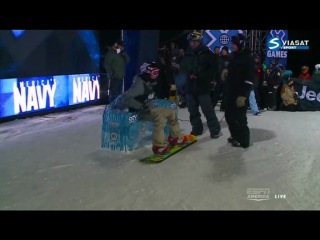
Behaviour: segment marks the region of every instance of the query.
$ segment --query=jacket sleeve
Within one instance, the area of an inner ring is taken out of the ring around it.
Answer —
[[[112,54],[109,52],[111,51],[107,52],[106,56],[105,57],[104,63],[104,67],[107,73],[109,78],[112,77],[113,73],[111,65],[112,65],[113,59]]]
[[[239,92],[241,97],[242,96],[248,98],[251,90],[252,90],[256,80],[255,67],[254,59],[250,56],[248,56],[247,60],[243,66]]]
[[[124,51],[121,52],[121,53],[124,59],[126,64],[129,63],[130,59],[129,55]]]
[[[123,96],[123,101],[125,105],[129,108],[136,109],[134,110],[139,110],[142,108],[143,104],[135,99],[138,96],[143,95],[144,91],[144,86],[142,81],[138,80],[135,80],[132,85]]]

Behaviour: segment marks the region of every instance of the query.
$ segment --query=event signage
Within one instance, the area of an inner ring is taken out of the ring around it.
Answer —
[[[74,105],[85,103],[98,100],[100,97],[100,86],[99,82],[100,74],[78,74],[76,75],[64,75],[40,77],[22,78],[0,79],[0,118],[34,112],[42,111]]]

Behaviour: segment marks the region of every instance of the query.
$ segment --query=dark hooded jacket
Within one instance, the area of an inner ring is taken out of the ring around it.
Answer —
[[[198,47],[191,52],[187,51],[181,63],[181,71],[185,73],[188,77],[186,82],[185,89],[186,94],[193,95],[205,95],[210,93],[212,87],[211,82],[214,80],[218,73],[218,60],[210,50],[209,48],[201,43]],[[198,78],[190,81],[189,76],[193,74]]]
[[[249,49],[245,48],[238,52],[232,54],[231,60],[228,67],[227,86],[227,96],[230,98],[235,98],[235,99],[239,96],[243,96],[248,98],[251,90],[252,90],[256,80],[255,68],[255,64],[254,59],[251,54]]]

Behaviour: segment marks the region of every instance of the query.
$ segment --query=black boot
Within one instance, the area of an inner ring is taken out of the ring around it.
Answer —
[[[232,140],[231,145],[234,147],[241,147],[241,144],[237,141],[236,140]]]
[[[219,132],[218,134],[211,133],[210,136],[212,139],[216,139],[220,137],[220,136]]]
[[[198,131],[192,130],[190,134],[190,135],[199,136],[203,134],[203,130],[201,131],[200,131],[196,130]]]

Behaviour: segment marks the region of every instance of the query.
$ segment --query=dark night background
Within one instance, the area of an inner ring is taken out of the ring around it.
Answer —
[[[307,64],[310,68],[310,72],[312,73],[316,64],[320,63],[320,31],[314,30],[288,30],[288,36],[290,40],[310,40],[309,43],[310,50],[292,50],[288,52],[287,69],[293,70],[293,75],[295,76],[299,75],[300,71],[302,65]],[[164,44],[173,40],[178,41],[179,47],[184,48],[186,47],[186,43],[185,39],[187,34],[182,34],[184,30],[160,30],[159,48],[164,45]],[[118,31],[108,31],[108,33],[100,34],[101,40],[103,45],[105,45],[104,39],[106,39],[108,35],[112,34],[120,36],[120,30]]]
[[[320,63],[320,31],[316,30],[289,30],[288,33],[288,38],[291,40],[310,40],[309,43],[309,50],[292,50],[288,52],[287,70],[288,69],[289,69],[293,71],[293,75],[296,76],[300,73],[301,66],[305,64],[309,66],[310,68],[310,73],[313,73],[314,67],[315,65]]]
[[[7,74],[3,74],[2,78],[23,77],[47,75],[72,74],[87,72],[96,72],[95,67],[89,65],[92,65],[92,61],[83,42],[78,36],[76,31],[55,30],[46,40],[39,43],[27,59],[23,61],[21,66],[17,63],[18,70],[13,69]],[[305,64],[309,65],[311,74],[316,64],[320,63],[319,55],[320,51],[320,35],[319,31],[313,30],[289,30],[289,40],[310,40],[310,50],[288,50],[287,70],[288,69],[293,71],[293,76],[297,76],[300,72],[301,66]],[[178,43],[179,48],[185,49],[188,43],[186,39],[187,30],[160,30],[159,35],[159,48],[171,41]],[[107,42],[119,40],[121,36],[121,30],[100,30],[91,32],[96,32],[100,47],[100,70],[104,72],[102,63],[106,49]],[[8,64],[12,62],[11,56],[1,53],[1,67],[5,70]],[[1,39],[4,41],[9,31],[1,31]],[[22,38],[27,38],[31,34],[38,34],[34,31],[28,31]],[[74,48],[74,54],[70,53],[71,47]],[[69,41],[75,38],[75,44]],[[21,54],[13,49],[17,56]],[[5,46],[2,46],[4,53],[6,52]]]

